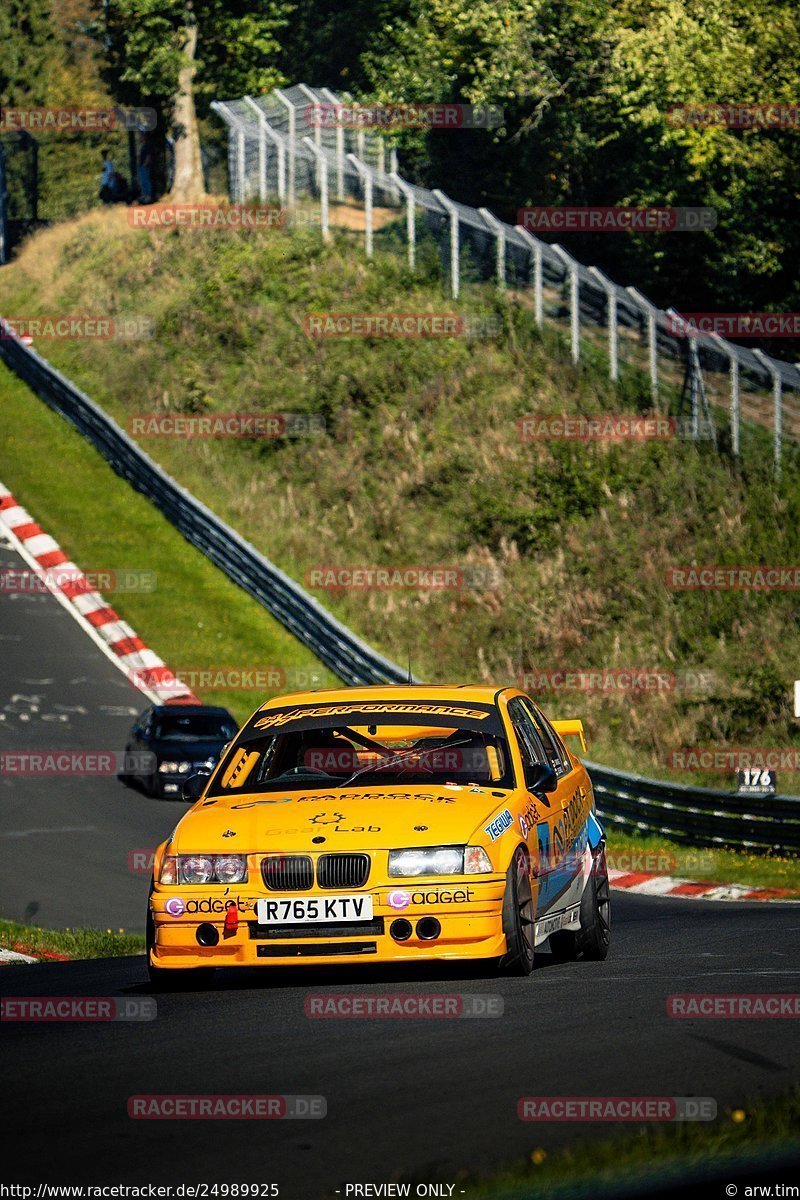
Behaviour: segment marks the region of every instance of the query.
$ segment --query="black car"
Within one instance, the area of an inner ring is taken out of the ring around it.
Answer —
[[[239,730],[236,721],[225,708],[213,706],[168,704],[151,706],[138,717],[131,731],[126,747],[125,777],[138,780],[149,794],[167,799],[181,799],[183,782],[197,772],[210,773],[225,746]]]

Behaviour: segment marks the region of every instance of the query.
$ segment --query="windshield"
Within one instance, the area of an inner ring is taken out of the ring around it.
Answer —
[[[510,758],[499,715],[493,706],[418,701],[407,703],[313,705],[267,711],[228,753],[210,788],[210,795],[295,789],[359,788],[371,785],[472,785],[505,789],[513,786]]]
[[[171,714],[157,719],[154,736],[157,740],[172,742],[192,742],[200,740],[219,741],[227,741],[236,735],[236,727],[232,721],[216,714],[181,715]]]

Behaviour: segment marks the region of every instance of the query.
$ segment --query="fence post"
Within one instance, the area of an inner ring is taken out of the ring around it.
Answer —
[[[460,288],[460,243],[458,210],[450,199],[440,189],[433,189],[432,194],[448,215],[450,219],[450,246],[451,290],[453,299],[458,299]]]
[[[534,313],[536,326],[540,329],[543,325],[543,257],[541,241],[521,225],[516,225],[516,230],[523,238],[531,250],[533,258]]]
[[[4,149],[0,145],[0,266],[8,262],[8,213],[7,202],[8,198],[6,178],[6,157]]]
[[[322,132],[319,100],[312,90],[306,84],[301,84],[297,87],[308,98],[313,109],[314,124],[313,133],[313,142],[317,150],[321,150],[322,146],[321,138]],[[315,155],[317,170],[317,186],[321,190],[322,185],[321,180],[322,162],[319,157]],[[308,140],[304,136],[303,141]]]
[[[245,124],[241,120],[237,128],[236,137],[237,154],[236,158],[237,176],[237,196],[238,202],[244,204],[246,197],[246,157]]]
[[[406,217],[408,260],[410,271],[415,271],[415,245],[416,241],[415,230],[415,206],[413,189],[394,171],[389,177],[406,199]]]
[[[345,154],[345,130],[337,114],[340,105],[338,97],[328,88],[322,88],[321,90],[326,99],[333,105],[334,110],[335,134],[336,147],[335,151],[336,169],[336,183],[337,199],[342,202],[345,198],[344,174]]]
[[[571,339],[571,357],[573,364],[578,364],[580,355],[580,322],[579,305],[580,301],[579,286],[578,263],[563,247],[554,243],[551,248],[556,252],[565,264],[569,276],[570,286],[570,317]]]
[[[296,198],[296,112],[291,102],[280,89],[275,89],[273,93],[280,103],[286,108],[288,116],[288,168],[287,203],[290,208],[295,208]]]
[[[656,318],[657,308],[634,287],[626,287],[626,291],[645,314],[647,323],[648,354],[651,397],[655,404],[658,400],[658,372]]]
[[[780,372],[773,361],[761,349],[752,351],[771,378],[773,387],[773,405],[774,409],[773,426],[773,450],[774,464],[776,476],[780,479],[781,471],[782,439],[782,378]]]
[[[390,146],[389,157],[389,174],[391,179],[396,179],[399,174],[397,150],[395,146]],[[397,189],[394,189],[391,194],[392,203],[395,204],[399,203]]]
[[[262,202],[266,200],[268,190],[267,181],[267,145],[266,116],[252,97],[248,95],[244,97],[244,102],[256,113],[259,124],[259,198]]]
[[[352,153],[347,155],[348,160],[353,164],[362,182],[364,189],[365,213],[365,240],[366,254],[368,258],[373,258],[373,184],[371,171],[362,160]]]
[[[275,146],[277,153],[278,196],[282,206],[286,199],[286,163],[285,144],[282,137],[269,123],[263,111],[252,97],[246,95],[245,102],[259,115],[260,132],[263,136],[265,146],[267,138]]]
[[[618,382],[619,376],[618,349],[617,296],[616,287],[608,277],[597,267],[588,267],[588,271],[598,282],[606,295],[607,304],[608,342],[609,364],[609,379],[613,382]]]
[[[506,257],[506,245],[505,228],[502,222],[486,208],[478,208],[478,212],[490,230],[494,233],[496,240],[496,271],[498,288],[504,289],[506,285],[506,273],[505,269]]]
[[[316,159],[318,171],[321,211],[321,227],[323,239],[328,240],[329,236],[328,174],[327,161],[323,151],[309,136],[302,139]]]
[[[728,359],[730,388],[730,418],[732,454],[736,460],[740,457],[740,393],[739,362],[735,347],[726,342],[719,334],[711,333],[711,339],[717,346],[722,354]]]

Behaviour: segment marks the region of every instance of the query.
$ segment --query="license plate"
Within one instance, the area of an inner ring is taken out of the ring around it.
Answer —
[[[373,916],[373,899],[370,894],[317,897],[261,899],[256,902],[257,922],[262,925],[289,925],[309,923],[327,923],[369,921]]]

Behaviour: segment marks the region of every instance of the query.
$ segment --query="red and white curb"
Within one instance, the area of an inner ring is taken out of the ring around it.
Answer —
[[[36,963],[38,960],[34,957],[6,949],[0,949],[0,966],[4,963]]]
[[[650,873],[638,873],[619,870],[608,870],[609,884],[616,889],[623,889],[635,894],[721,901],[778,901],[800,903],[795,894],[787,889],[760,887],[750,887],[746,885],[708,883]]]
[[[98,591],[94,590],[79,568],[71,562],[54,539],[44,532],[31,516],[14,498],[10,491],[0,481],[0,527],[22,558],[43,581],[48,590],[70,613],[103,652],[127,677],[129,681],[155,703],[201,703],[197,696],[183,684],[155,653],[147,647],[128,623],[124,622]]]

